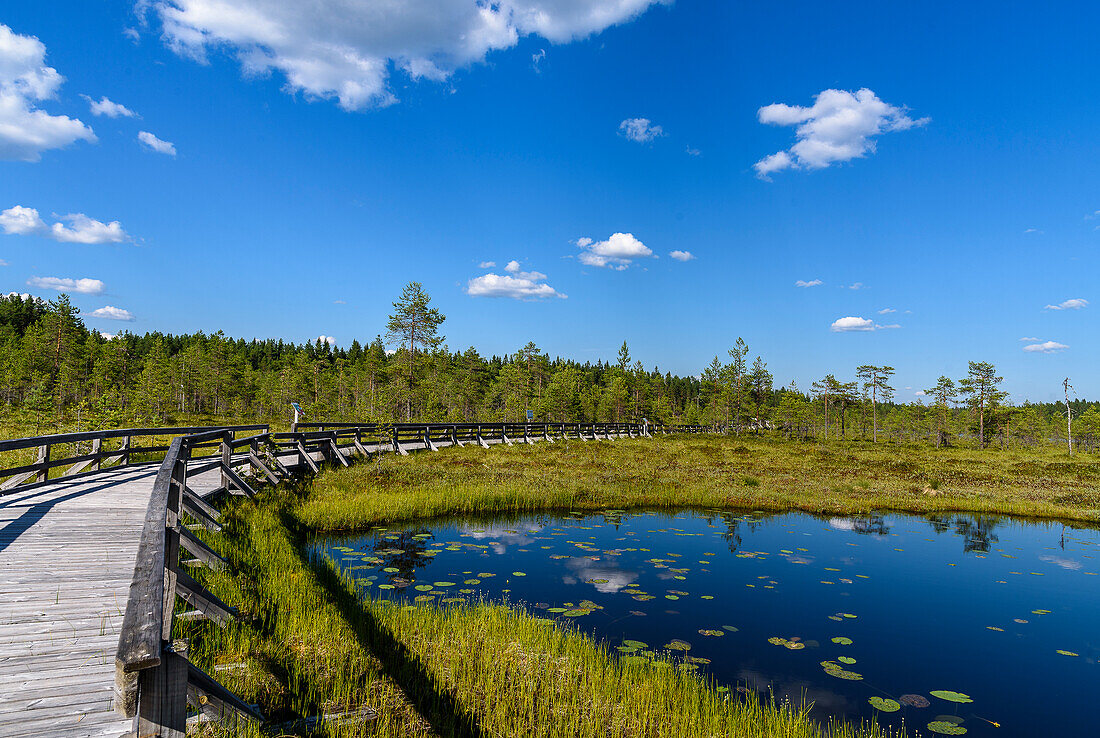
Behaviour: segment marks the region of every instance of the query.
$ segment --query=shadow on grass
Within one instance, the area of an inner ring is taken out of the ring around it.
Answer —
[[[349,591],[338,574],[329,567],[316,565],[303,556],[300,544],[295,549],[304,567],[313,572],[319,585],[326,591],[362,646],[378,659],[385,673],[402,691],[409,702],[438,735],[459,738],[482,738],[488,736],[479,725],[475,716],[468,713],[404,644],[369,612],[362,607],[356,596]],[[279,513],[282,524],[294,534],[297,542],[301,543],[297,521],[283,510]]]

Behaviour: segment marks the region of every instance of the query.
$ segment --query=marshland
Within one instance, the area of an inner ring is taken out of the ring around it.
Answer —
[[[1046,724],[1013,671],[1024,664],[1032,676],[1070,696],[1094,683],[1098,651],[1088,622],[1098,603],[1097,467],[1093,460],[1056,453],[789,441],[768,433],[445,449],[437,453],[376,457],[230,506],[227,536],[210,537],[233,564],[228,573],[203,572],[210,589],[249,613],[245,622],[224,630],[200,624],[181,625],[195,657],[233,690],[261,707],[282,732],[336,735],[929,735],[1029,735]]]

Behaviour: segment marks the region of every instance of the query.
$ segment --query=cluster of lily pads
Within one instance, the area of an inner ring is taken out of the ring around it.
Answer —
[[[902,696],[897,700],[875,696],[869,698],[868,703],[876,710],[887,713],[897,712],[903,705],[916,708],[926,708],[930,706],[930,701],[922,695],[916,694],[907,694]],[[968,732],[962,724],[964,720],[956,715],[940,715],[926,725],[929,732],[945,735],[962,735]],[[933,690],[929,694],[934,697],[953,703],[973,703],[972,699],[967,694],[946,690]]]

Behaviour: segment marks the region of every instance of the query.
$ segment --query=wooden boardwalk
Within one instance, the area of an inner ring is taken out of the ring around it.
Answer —
[[[114,711],[115,657],[142,528],[159,463],[122,467],[72,481],[64,480],[0,497],[0,737],[13,738],[24,736],[120,736],[131,731],[133,721]],[[189,486],[201,495],[221,484],[217,472],[189,479]]]

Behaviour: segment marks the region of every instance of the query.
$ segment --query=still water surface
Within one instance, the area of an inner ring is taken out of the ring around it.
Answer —
[[[596,515],[560,515],[489,521],[435,521],[315,542],[313,549],[359,581],[366,596],[436,606],[460,599],[500,601],[575,625],[632,659],[664,650],[704,672],[729,689],[813,702],[815,715],[860,721],[876,713],[869,699],[894,700],[901,709],[877,713],[880,722],[927,734],[957,726],[971,736],[1100,735],[1095,701],[1100,682],[1100,533],[1055,524],[955,514],[930,518],[898,515],[825,519],[808,515],[685,511],[678,514],[609,512]],[[961,693],[972,702],[954,702],[932,692]]]

